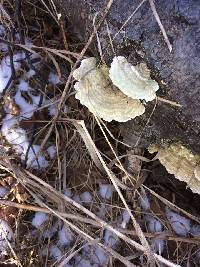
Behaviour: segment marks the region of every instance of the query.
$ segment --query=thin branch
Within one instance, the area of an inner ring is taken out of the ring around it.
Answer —
[[[171,45],[166,32],[162,23],[156,9],[154,2],[154,0],[149,0],[150,5],[154,16],[158,24],[163,35],[165,41],[167,45],[170,52],[172,51],[172,45]]]

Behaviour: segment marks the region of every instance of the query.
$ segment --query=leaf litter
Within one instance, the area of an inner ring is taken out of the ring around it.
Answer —
[[[44,265],[88,267],[107,266],[143,266],[149,262],[154,265],[181,266],[187,262],[198,263],[200,259],[198,251],[200,232],[200,224],[192,219],[199,209],[190,210],[187,205],[183,207],[180,195],[186,191],[185,187],[174,193],[171,183],[153,180],[152,176],[144,175],[145,171],[154,170],[156,164],[146,150],[144,155],[131,153],[131,157],[139,159],[134,164],[135,171],[129,172],[131,161],[125,159],[130,156],[131,149],[124,145],[116,122],[102,124],[98,117],[108,121],[125,121],[140,115],[145,111],[146,102],[156,99],[157,83],[149,78],[149,71],[145,70],[145,66],[133,66],[122,56],[114,57],[110,69],[102,64],[97,66],[96,59],[82,59],[90,42],[81,50],[66,51],[61,41],[63,32],[55,23],[50,12],[43,21],[44,28],[32,27],[32,38],[27,38],[25,43],[18,47],[13,46],[13,56],[9,51],[9,44],[0,46],[1,54],[0,88],[3,99],[1,104],[5,114],[2,118],[1,135],[1,194],[0,198],[1,210],[1,240],[2,244],[0,252],[1,261],[13,263],[17,266],[31,266]],[[32,25],[31,17],[27,14],[33,14],[28,2],[24,1],[22,7],[27,25]],[[38,9],[35,0],[33,5],[35,20],[40,21],[45,5]],[[84,62],[89,60],[92,64],[87,73],[80,72]],[[9,38],[3,20],[0,30],[1,38]],[[126,75],[137,78],[137,85],[130,79],[127,86]],[[78,91],[75,97],[92,112],[92,114],[74,99],[74,90]],[[192,174],[198,178],[199,169],[196,163]],[[105,85],[109,92],[105,101],[104,75],[106,76]],[[34,36],[39,30],[44,32],[38,40]],[[111,112],[113,102],[120,112]],[[15,41],[21,43],[19,35],[15,35]],[[55,35],[52,30],[60,31],[61,36]],[[72,75],[77,80],[74,85],[71,81]],[[188,212],[180,212],[179,205]],[[18,219],[15,223],[12,219],[10,214]],[[90,95],[84,88],[89,85]],[[162,170],[164,175],[170,179],[167,172]],[[177,250],[178,259],[173,253]],[[104,14],[109,11],[109,4]],[[191,254],[189,247],[193,245]],[[81,61],[81,67],[76,67]],[[172,183],[177,184],[175,178]],[[161,197],[167,201],[160,201]],[[182,196],[185,200],[188,196]],[[193,195],[190,191],[189,196]]]

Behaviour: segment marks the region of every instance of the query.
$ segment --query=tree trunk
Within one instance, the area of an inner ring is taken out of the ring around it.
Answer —
[[[178,102],[183,107],[180,108],[158,101],[157,105],[155,102],[147,103],[146,111],[144,115],[121,125],[122,133],[126,142],[133,146],[138,145],[144,147],[151,143],[159,143],[165,141],[177,140],[189,147],[194,151],[200,152],[200,56],[200,6],[198,0],[155,0],[156,9],[172,46],[172,52],[169,51],[160,29],[151,9],[149,1],[145,2],[133,16],[131,20],[128,22],[114,41],[114,47],[116,55],[124,55],[131,63],[136,64],[140,62],[146,62],[151,70],[151,76],[159,83],[160,89],[157,94],[166,99]],[[92,22],[96,13],[105,7],[107,1],[99,0],[56,0],[58,7],[63,15],[68,19],[77,35],[81,41],[86,41],[88,36],[92,29]],[[123,0],[115,0],[109,13],[107,20],[112,38],[126,20],[134,11],[141,1]],[[103,52],[105,53],[105,59],[108,64],[113,56],[113,52],[109,45],[108,31],[105,22],[99,32],[99,36]]]

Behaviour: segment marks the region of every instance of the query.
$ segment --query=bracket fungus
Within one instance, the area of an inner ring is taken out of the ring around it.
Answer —
[[[187,183],[187,184],[194,193],[196,193],[200,194],[200,155],[196,154],[194,154],[188,149],[179,142],[177,142],[165,147],[160,147],[155,145],[151,145],[149,148],[149,152],[152,153],[158,152],[156,157],[160,160],[161,164],[165,166],[166,170],[171,174],[174,174],[175,178],[176,178]]]
[[[139,68],[137,66],[135,67],[128,62],[125,57],[121,56],[118,56],[113,58],[113,62],[111,63],[111,67],[109,73],[109,75],[114,85],[118,87],[124,94],[134,99],[143,99],[147,101],[151,101],[156,98],[156,92],[159,88],[158,83],[150,78],[149,74],[151,73],[147,72],[147,68],[144,68],[144,65]]]
[[[145,108],[141,102],[137,99],[133,99],[124,94],[112,84],[112,82],[109,77],[109,71],[107,66],[103,65],[97,66],[97,60],[93,57],[82,60],[80,67],[73,72],[73,76],[77,81],[74,87],[77,92],[75,97],[80,100],[81,104],[85,105],[92,113],[98,116],[106,121],[110,121],[115,120],[119,122],[124,122],[143,114],[145,110]]]

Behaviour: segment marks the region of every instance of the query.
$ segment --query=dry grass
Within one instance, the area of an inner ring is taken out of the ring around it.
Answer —
[[[7,220],[12,208],[16,221],[10,220],[10,224],[15,231],[15,244],[14,248],[8,241],[10,248],[9,256],[5,257],[2,262],[8,262],[14,266],[63,266],[79,252],[87,243],[97,245],[107,251],[110,257],[109,266],[180,266],[188,262],[198,248],[200,242],[199,238],[179,237],[174,234],[164,214],[164,205],[179,211],[200,224],[200,218],[178,207],[166,197],[158,194],[156,190],[151,189],[151,185],[145,182],[145,177],[142,167],[147,168],[152,161],[146,158],[144,152],[130,155],[130,149],[121,140],[118,124],[113,123],[106,125],[90,113],[75,100],[74,96],[72,72],[78,65],[83,57],[87,55],[88,46],[95,40],[98,29],[104,21],[106,15],[109,11],[112,1],[108,1],[108,5],[102,13],[86,45],[78,45],[72,33],[67,33],[67,23],[62,20],[58,20],[58,12],[52,1],[31,1],[22,1],[22,24],[26,29],[27,36],[31,36],[34,45],[31,49],[22,44],[11,44],[13,49],[23,49],[40,55],[44,63],[54,69],[62,79],[64,85],[47,88],[43,88],[43,93],[48,97],[50,90],[52,96],[51,100],[58,108],[55,116],[51,119],[47,117],[32,118],[29,123],[33,123],[38,127],[34,137],[41,141],[41,150],[45,150],[46,143],[55,144],[57,152],[46,171],[38,172],[22,167],[19,158],[6,150],[3,140],[0,149],[0,165],[1,173],[6,183],[9,176],[13,179],[10,192],[5,198],[0,200],[2,217]],[[40,252],[45,248],[49,247],[54,240],[44,240],[39,231],[33,235],[33,228],[30,223],[30,218],[35,211],[41,211],[50,215],[49,223],[44,226],[45,230],[62,221],[71,228],[76,238],[72,246],[65,253],[65,260],[55,263],[47,256],[42,256]],[[148,233],[141,225],[144,221],[144,213],[139,206],[140,188],[144,188],[151,196],[154,204],[151,211],[152,215],[161,220],[166,230],[165,234],[155,233]],[[97,215],[102,202],[97,193],[100,183],[110,183],[114,185],[116,192],[111,200],[104,203],[108,209],[104,219]],[[79,194],[85,191],[93,192],[93,201],[88,206],[75,202],[72,198],[65,196],[62,192],[67,188],[71,188]],[[12,28],[13,22],[9,13],[13,14],[14,4],[10,1],[5,1],[5,7],[0,5],[1,23]],[[162,256],[154,252],[150,246],[150,240],[157,237],[165,240],[167,245],[167,252]],[[116,248],[107,247],[102,241],[103,232],[106,228],[121,240]],[[126,209],[132,218],[126,230],[116,226],[116,220]],[[133,160],[137,158],[137,163],[130,170],[130,164],[127,165],[127,158]],[[138,173],[134,173],[137,164],[139,164]],[[46,107],[40,107],[39,109],[43,113]],[[33,130],[29,130],[30,136]]]

